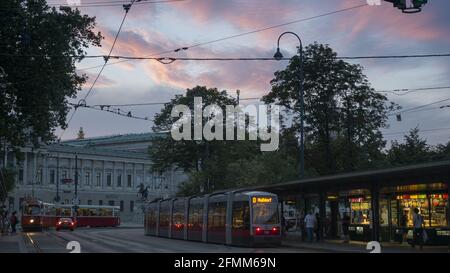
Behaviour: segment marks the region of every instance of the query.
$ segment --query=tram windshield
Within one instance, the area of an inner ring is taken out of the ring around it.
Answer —
[[[253,223],[258,224],[279,224],[278,203],[276,198],[272,197],[252,197],[253,220]]]
[[[24,210],[24,214],[27,215],[40,215],[41,211],[41,210],[40,206],[30,205],[28,206],[26,206]]]

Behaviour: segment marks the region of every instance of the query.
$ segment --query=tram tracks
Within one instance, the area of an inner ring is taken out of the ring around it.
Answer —
[[[38,242],[32,238],[31,237],[29,232],[25,232],[27,233],[23,233],[22,235],[26,240],[32,247],[34,251],[31,252],[35,253],[43,253],[42,249],[40,247]]]

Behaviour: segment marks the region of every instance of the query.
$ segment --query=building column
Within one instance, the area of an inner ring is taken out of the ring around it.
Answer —
[[[125,190],[126,188],[126,181],[127,177],[126,176],[128,175],[126,167],[126,164],[127,166],[126,162],[123,162],[122,180],[122,189]]]
[[[104,159],[103,162],[102,167],[103,167],[102,171],[101,184],[100,186],[103,190],[105,188],[106,180],[106,170],[105,165],[106,167],[106,162]]]
[[[379,241],[380,239],[380,234],[379,213],[379,187],[378,183],[375,183],[371,185],[371,206],[372,218],[370,219],[372,227],[372,241]]]
[[[449,199],[450,197],[450,171],[448,171],[446,182],[447,186],[447,193]],[[450,203],[448,198],[447,203],[448,204],[447,213],[448,228],[450,231]],[[450,251],[450,241],[449,239],[448,246],[448,251]]]
[[[28,184],[28,153],[26,150],[24,153],[23,170],[23,182],[25,186]]]
[[[114,160],[112,163],[113,167],[112,168],[112,177],[111,182],[112,186],[111,184],[112,189],[115,189],[116,187],[116,181],[117,183],[116,178],[117,178],[116,175],[116,163]]]
[[[17,171],[21,171],[17,168],[17,159],[15,155],[13,155],[13,169]],[[20,183],[18,183],[19,179],[19,175],[15,175],[15,184],[16,186]]]
[[[83,165],[83,161],[81,157],[79,155],[78,158],[79,163],[78,168],[79,172],[78,181],[78,188],[79,190],[85,187],[85,181]]]
[[[136,167],[136,163],[133,163],[133,176],[131,182],[131,190],[134,191],[135,185],[136,183],[135,182],[137,178],[136,174],[137,172]]]
[[[321,189],[319,193],[319,216],[321,225],[320,227],[319,234],[321,239],[322,239],[323,241],[325,232],[324,231],[326,227],[326,191],[323,189]]]
[[[48,158],[49,156],[45,154],[43,156],[43,162],[42,179],[42,185],[48,185]]]
[[[33,152],[33,162],[34,160],[33,167],[33,172],[32,177],[33,185],[36,186],[37,178],[36,180],[37,176],[37,153],[35,152]]]

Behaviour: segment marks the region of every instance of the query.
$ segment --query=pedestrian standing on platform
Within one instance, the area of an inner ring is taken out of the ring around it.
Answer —
[[[18,222],[18,220],[16,214],[18,212],[14,211],[11,216],[10,219],[11,230],[11,234],[16,234],[16,226]]]
[[[408,212],[404,211],[400,219],[400,226],[402,234],[402,243],[406,243],[407,241],[408,227],[407,222],[408,224],[408,218],[407,213]]]
[[[422,249],[423,249],[423,224],[424,224],[423,217],[419,214],[419,210],[418,208],[414,208],[413,213],[413,240],[412,247],[414,248],[416,244],[419,244],[421,250]]]
[[[310,242],[310,244],[313,240],[313,237],[314,229],[316,225],[316,218],[311,211],[305,217],[305,221],[304,219],[306,229],[308,242]]]
[[[316,241],[319,242],[321,238],[321,233],[322,225],[319,213],[317,213],[315,214],[316,222],[315,230],[316,236]]]
[[[348,243],[349,241],[349,233],[350,217],[346,214],[348,213],[344,213],[343,215],[342,222],[342,229],[344,237],[344,243]]]

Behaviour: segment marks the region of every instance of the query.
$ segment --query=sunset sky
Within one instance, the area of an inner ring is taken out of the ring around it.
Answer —
[[[293,31],[301,37],[304,45],[314,42],[328,44],[341,56],[394,55],[431,54],[450,53],[450,0],[430,0],[421,13],[406,15],[387,2],[379,6],[366,6],[285,26],[192,48],[184,51],[170,53],[157,56],[190,57],[272,57],[275,51],[277,38],[283,31]],[[187,0],[177,2],[155,3],[138,3],[131,8],[114,49],[112,55],[147,56],[160,52],[205,42],[364,4],[364,0]],[[236,89],[241,90],[241,97],[259,97],[270,92],[270,82],[275,71],[286,68],[287,61],[218,62],[180,61],[165,65],[153,60],[138,61],[135,60],[107,66],[87,100],[87,105],[102,104],[115,104],[169,101],[175,94],[182,94],[188,88],[200,85],[226,90],[234,97]],[[377,90],[450,86],[450,57],[413,59],[359,60],[350,62],[361,64],[373,87]],[[82,108],[77,111],[62,139],[73,139],[81,126],[87,137],[116,134],[150,132],[152,123],[148,121],[130,119],[109,113]],[[423,130],[449,128],[445,130],[429,131],[422,134],[432,144],[447,142],[450,135],[450,108],[434,109],[439,106],[450,105],[449,101],[416,112],[404,113],[402,122],[397,122],[394,116],[389,119],[390,128],[384,129],[386,140],[402,139],[402,132],[417,126]],[[83,13],[96,17],[98,30],[105,36],[101,48],[90,48],[87,53],[107,55],[124,14],[122,6],[80,7]],[[401,105],[404,109],[429,103],[450,97],[450,89],[440,89],[414,92],[403,96],[388,94],[389,99]],[[103,59],[89,59],[78,64],[79,73],[85,73],[91,78],[79,94],[79,99],[85,95],[100,68],[84,69],[102,65]],[[284,36],[279,47],[287,58],[293,55],[299,42],[292,36]],[[123,107],[137,116],[152,117],[160,110],[160,106]],[[48,0],[49,4],[67,4],[65,0]],[[108,1],[104,0],[81,0],[81,4]]]

